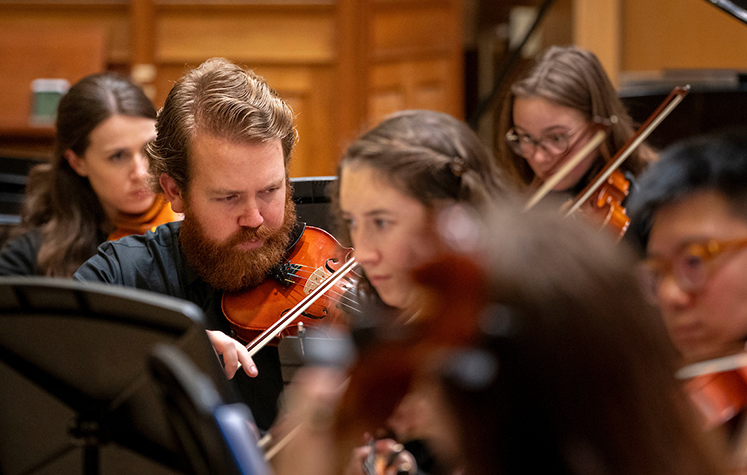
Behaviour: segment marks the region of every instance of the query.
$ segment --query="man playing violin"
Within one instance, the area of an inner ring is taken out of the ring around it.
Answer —
[[[646,255],[641,271],[644,288],[660,310],[672,342],[681,355],[683,364],[691,369],[704,366],[693,364],[735,361],[743,355],[747,338],[747,135],[743,132],[727,132],[718,135],[699,137],[678,144],[664,151],[661,160],[641,177],[639,193],[631,200],[631,233]],[[742,402],[729,409],[728,421],[721,420],[735,443],[744,425],[744,406],[747,401],[747,382],[741,381]]]
[[[273,267],[280,263],[301,234],[303,226],[297,226],[287,167],[296,137],[291,109],[261,78],[222,58],[213,58],[186,74],[172,88],[158,117],[156,140],[148,147],[149,165],[154,189],[164,193],[175,211],[184,215],[183,221],[162,226],[138,239],[127,238],[101,246],[98,254],[85,263],[74,275],[77,280],[98,281],[140,288],[192,301],[202,308],[206,315],[211,343],[222,356],[227,376],[231,379],[241,365],[243,369],[235,379],[260,428],[267,429],[275,418],[277,399],[283,387],[277,347],[265,347],[251,359],[242,344],[228,336],[230,327],[221,309],[221,292],[245,289],[261,284]]]

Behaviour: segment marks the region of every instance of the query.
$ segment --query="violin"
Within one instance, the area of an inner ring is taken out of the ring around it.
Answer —
[[[444,241],[445,237],[439,236],[443,248],[435,253],[436,258],[413,269],[413,279],[419,286],[423,296],[421,309],[409,320],[386,321],[377,318],[373,326],[364,325],[358,336],[358,358],[350,370],[348,384],[337,409],[335,430],[337,439],[343,441],[357,440],[362,433],[376,434],[386,430],[388,420],[410,389],[411,384],[431,359],[441,354],[441,350],[472,345],[481,333],[481,320],[488,301],[488,286],[486,273],[477,254],[465,249],[476,247],[478,243],[454,244]]]
[[[579,208],[580,212],[591,221],[597,223],[600,229],[605,229],[611,232],[616,239],[620,240],[626,232],[630,224],[630,220],[625,208],[622,204],[629,194],[630,182],[620,170],[614,170],[601,186],[594,191],[590,198],[586,201],[586,205]]]
[[[345,277],[355,266],[355,260],[351,256],[352,249],[343,247],[332,235],[319,228],[307,226],[286,260],[278,267],[273,276],[257,286],[244,291],[224,293],[221,302],[223,312],[238,338],[250,344],[246,346],[251,356],[267,344],[278,344],[280,337],[297,334],[298,330],[289,324],[296,322],[302,329],[304,325],[315,326],[321,324],[341,324],[353,301],[346,295],[355,285],[354,280]]]
[[[698,363],[685,367],[677,373],[677,377],[686,381],[684,389],[696,407],[705,418],[705,429],[712,429],[723,425],[740,413],[747,405],[747,352]]]
[[[586,213],[602,217],[602,227],[609,229],[620,239],[626,232],[630,222],[625,209],[622,204],[629,191],[629,182],[618,169],[622,164],[648,137],[658,126],[679,104],[689,92],[690,85],[675,87],[659,106],[629,139],[621,149],[606,164],[578,195],[566,213],[567,217],[586,205]]]
[[[594,221],[600,222],[602,227],[610,230],[619,240],[627,231],[630,221],[622,204],[629,193],[630,183],[618,169],[622,164],[645,140],[684,98],[691,88],[687,85],[675,87],[651,115],[628,140],[625,144],[606,164],[569,205],[565,206],[566,216],[570,216],[580,209]],[[546,181],[528,201],[524,209],[529,210],[537,203],[604,141],[607,135],[607,128],[618,120],[615,116],[609,118],[609,123],[603,120],[596,119],[592,124],[597,130],[587,144],[567,161],[552,177]]]

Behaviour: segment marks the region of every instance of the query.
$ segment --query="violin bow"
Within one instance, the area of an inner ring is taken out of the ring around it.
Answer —
[[[336,271],[329,276],[285,315],[264,331],[256,338],[245,346],[251,358],[262,348],[270,342],[298,318],[315,302],[336,284],[356,266],[356,259],[352,257]]]
[[[591,195],[644,141],[686,96],[690,89],[689,85],[675,87],[665,99],[651,115],[639,128],[636,132],[599,173],[596,179],[592,180],[584,189],[574,203],[568,210],[565,216],[569,216],[577,210],[582,204],[586,202]]]
[[[702,375],[736,370],[747,366],[747,353],[742,352],[736,354],[710,360],[699,362],[683,367],[676,374],[677,379],[690,379]]]
[[[524,208],[525,213],[532,208],[546,195],[582,161],[606,139],[607,135],[606,127],[602,127],[596,132],[585,146],[574,155],[554,174],[546,181],[542,185],[527,202]],[[614,122],[618,119],[613,115],[609,120]]]

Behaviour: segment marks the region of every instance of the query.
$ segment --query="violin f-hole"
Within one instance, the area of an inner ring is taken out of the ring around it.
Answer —
[[[315,315],[306,311],[302,312],[301,315],[302,316],[315,320],[321,320],[325,318],[328,314],[328,310],[324,305],[321,309],[322,315]],[[291,309],[287,309],[282,312],[282,316],[285,316]]]

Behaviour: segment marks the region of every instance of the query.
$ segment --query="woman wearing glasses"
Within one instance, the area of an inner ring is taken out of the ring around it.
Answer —
[[[693,393],[693,399],[704,412],[707,426],[722,426],[735,447],[736,465],[747,469],[747,432],[744,425],[747,412],[747,384],[745,380],[745,343],[747,339],[747,133],[730,132],[718,135],[695,138],[671,147],[662,153],[661,160],[641,177],[639,193],[631,200],[631,234],[645,251],[646,257],[641,271],[645,289],[653,303],[658,306],[671,339],[681,356],[682,376]],[[725,379],[730,379],[738,384],[723,386]]]
[[[552,176],[588,142],[592,135],[591,123],[596,119],[608,119],[615,115],[617,121],[610,126],[608,137],[600,146],[554,186],[552,190],[576,196],[604,165],[605,161],[614,155],[634,133],[633,123],[599,61],[593,53],[573,47],[550,47],[525,76],[511,86],[501,120],[501,131],[505,139],[499,149],[499,163],[516,185],[529,193],[537,189]],[[622,164],[621,169],[629,179],[638,174],[655,158],[655,153],[644,143]]]

